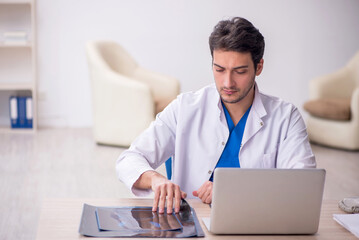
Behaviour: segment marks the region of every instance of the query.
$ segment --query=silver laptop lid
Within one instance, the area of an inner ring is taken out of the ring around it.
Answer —
[[[325,169],[252,169],[230,168],[217,168],[214,174],[214,184],[211,214],[210,231],[219,234],[314,234],[318,229],[325,177]]]

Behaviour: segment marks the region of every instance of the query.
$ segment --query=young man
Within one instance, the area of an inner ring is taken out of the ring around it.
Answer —
[[[269,168],[313,168],[317,166],[310,146],[304,122],[296,107],[277,98],[260,93],[254,77],[261,75],[263,67],[264,39],[260,32],[246,19],[237,17],[230,20],[219,22],[215,27],[209,39],[209,43],[213,61],[212,65],[215,83],[195,92],[181,94],[159,114],[149,128],[140,135],[132,144],[130,148],[122,153],[118,159],[116,167],[119,179],[125,183],[135,195],[142,196],[154,190],[153,211],[163,212],[167,200],[167,213],[174,211],[178,213],[181,198],[189,197],[199,197],[204,203],[210,203],[212,199],[212,174],[216,167]],[[173,165],[172,182],[154,170],[166,161],[171,155]]]

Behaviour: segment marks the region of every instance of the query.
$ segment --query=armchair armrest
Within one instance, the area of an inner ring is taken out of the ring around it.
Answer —
[[[116,142],[120,145],[127,146],[145,129],[146,129],[154,118],[154,104],[152,94],[150,89],[146,84],[139,82],[117,73],[108,68],[103,68],[97,69],[92,73],[94,116],[94,133],[96,139],[101,139],[101,136],[106,136],[106,141],[112,142]],[[114,132],[115,132],[122,136],[114,136]]]
[[[345,67],[331,74],[325,75],[314,79],[310,81],[309,87],[310,91],[310,99],[329,98],[350,98],[352,91],[355,86],[353,80],[352,82],[350,71]]]
[[[351,100],[351,120],[357,127],[358,130],[359,128],[359,87],[357,87],[353,92]]]
[[[180,89],[180,85],[178,80],[172,77],[145,69],[139,66],[134,73],[133,77],[139,81],[145,83],[149,85],[153,94],[154,100],[156,104],[156,112],[162,111],[179,93]]]

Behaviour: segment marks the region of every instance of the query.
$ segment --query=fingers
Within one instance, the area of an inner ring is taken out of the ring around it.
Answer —
[[[187,197],[187,193],[182,191],[181,192],[181,198],[184,199]]]
[[[212,190],[204,200],[201,200],[205,203],[210,204],[212,201]]]
[[[168,214],[172,214],[173,210],[173,200],[174,202],[174,209],[175,213],[178,213],[180,211],[180,207],[182,196],[186,197],[187,195],[186,193],[181,191],[179,186],[175,184],[171,183],[173,184],[169,184],[167,190],[167,212]]]
[[[164,213],[164,211],[166,200],[167,194],[167,190],[166,186],[162,185],[161,188],[161,193],[160,193],[158,210],[160,214]]]
[[[159,199],[161,192],[159,188],[160,187],[157,187],[154,192],[154,200],[153,204],[152,211],[156,212],[158,207]]]
[[[213,183],[210,181],[208,181],[204,183],[198,190],[193,192],[193,195],[201,199],[202,201],[203,202],[208,204],[211,203],[212,199],[212,193]]]
[[[180,209],[181,199],[181,198],[185,198],[187,195],[185,192],[181,191],[179,186],[170,181],[162,181],[162,182],[151,188],[154,190],[154,200],[153,204],[152,211],[157,211],[162,214],[164,212],[166,204],[167,202],[167,212],[168,214],[172,214],[173,210],[173,206],[175,212],[178,213]]]
[[[170,214],[171,214],[173,210],[172,211],[173,207],[173,202],[174,192],[173,187],[169,186],[169,187],[167,191],[167,213]]]
[[[181,199],[182,195],[182,191],[180,190],[179,186],[176,186],[175,189],[175,204],[174,209],[175,207],[175,213],[178,213],[180,209]]]

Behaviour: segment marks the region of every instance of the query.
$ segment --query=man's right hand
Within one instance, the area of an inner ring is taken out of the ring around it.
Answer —
[[[167,200],[167,213],[170,214],[173,212],[173,206],[174,204],[174,209],[177,214],[180,209],[181,198],[186,198],[187,194],[185,192],[181,191],[179,185],[175,184],[162,175],[154,171],[148,171],[143,173],[136,183],[134,185],[135,187],[142,188],[151,188],[154,193],[154,201],[152,211],[157,211],[157,209],[159,213],[164,213],[164,209]]]

